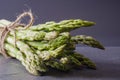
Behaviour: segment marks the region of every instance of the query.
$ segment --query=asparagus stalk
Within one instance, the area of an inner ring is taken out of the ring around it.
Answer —
[[[19,60],[20,62],[21,60],[21,62],[25,67],[28,72],[32,74],[37,75],[39,74],[38,70],[36,70],[35,67],[34,69],[32,65],[34,64],[30,63],[32,62],[27,59],[25,54],[20,51],[12,45],[7,43],[5,43],[5,48],[7,51],[8,55],[13,57]]]
[[[91,60],[84,56],[78,53],[74,52],[74,54],[72,54],[72,56],[79,60],[81,63],[82,64],[88,67],[88,68],[95,69],[96,69],[96,67],[95,62],[94,64]]]
[[[31,41],[40,40],[50,40],[56,38],[58,34],[58,32],[54,31],[51,32],[39,31],[25,30],[16,30],[14,34],[14,32],[10,32],[10,35],[14,35],[16,32],[16,39],[25,40]]]
[[[57,58],[57,56],[62,55],[62,51],[63,51],[66,45],[65,44],[61,46],[54,50],[46,50],[42,51],[38,50],[36,52],[40,58],[44,61],[49,60],[55,58]]]
[[[0,27],[2,27],[10,24],[11,22],[7,20],[3,19],[1,20],[0,21]]]
[[[13,57],[21,61],[25,60],[26,56],[20,51],[12,45],[8,43],[5,43],[5,48],[8,52],[8,55]]]
[[[41,30],[44,31],[49,31],[47,32],[55,31],[64,32],[68,32],[75,29],[82,27],[88,27],[93,25],[96,23],[89,21],[87,21],[79,19],[72,19],[68,20],[64,20],[57,23],[53,21],[47,22],[45,24],[41,24],[33,26],[29,28],[30,30],[41,31]],[[7,20],[0,20],[0,25],[2,25],[2,26],[10,24],[11,22]]]
[[[69,43],[69,40],[70,36],[68,32],[64,32],[64,33],[59,34],[59,36],[54,39],[50,40],[49,42],[47,41],[41,41],[43,42],[39,41],[26,41],[26,43],[33,47],[38,49],[39,50],[53,50],[62,45]],[[50,37],[50,36],[49,35],[49,37]]]
[[[92,47],[102,49],[106,49],[99,43],[101,42],[99,42],[90,36],[82,35],[79,35],[71,37],[71,41],[77,44],[84,44]]]
[[[82,66],[81,62],[71,56],[65,56],[65,54],[63,54],[61,58],[56,58],[49,60],[46,62],[44,63],[47,65],[53,68],[64,71],[67,71],[73,68],[73,67],[77,67],[80,66],[78,67]],[[64,56],[63,57],[63,55],[64,55]],[[72,57],[72,58],[71,59],[71,57]]]
[[[16,46],[23,54],[24,52],[24,54],[26,57],[27,63],[31,66],[29,66],[32,70],[36,70],[42,72],[46,72],[47,70],[47,69],[43,62],[38,56],[39,55],[35,54],[35,52],[26,44],[22,41],[16,41]],[[9,35],[6,39],[6,43],[7,42],[10,44],[14,45],[14,37],[10,36]],[[38,74],[35,73],[31,73],[36,75]]]
[[[41,51],[45,50],[49,50],[50,46],[48,41],[26,41],[27,44],[34,48],[35,48],[36,51],[36,49]]]
[[[41,30],[46,31],[50,32],[48,31],[55,31],[64,32],[68,32],[75,29],[82,27],[86,27],[91,26],[95,24],[94,22],[88,21],[77,19],[73,19],[69,20],[64,20],[58,23],[57,23],[53,21],[44,23],[46,24],[41,24],[31,27],[30,26],[30,30],[39,30],[40,31]]]
[[[49,60],[51,61],[47,61],[45,64],[48,66],[52,67],[52,68],[64,71],[67,71],[71,69],[71,66],[64,64],[56,60]]]

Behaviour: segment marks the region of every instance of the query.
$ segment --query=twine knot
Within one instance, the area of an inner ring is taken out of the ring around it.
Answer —
[[[34,19],[34,18],[31,11],[27,12],[25,12],[19,15],[15,21],[8,25],[1,28],[0,26],[1,31],[0,40],[0,52],[4,57],[8,58],[9,56],[7,54],[5,48],[4,50],[4,45],[5,39],[9,32],[11,31],[15,31],[15,28],[22,25],[23,27],[22,29],[26,29],[31,26],[33,25]],[[27,16],[31,17],[30,18],[30,19],[29,23],[25,26],[24,24],[24,27],[20,22],[22,19],[23,18]],[[16,35],[14,36],[15,38],[15,42],[16,42]],[[15,44],[16,44],[16,43],[15,43]]]

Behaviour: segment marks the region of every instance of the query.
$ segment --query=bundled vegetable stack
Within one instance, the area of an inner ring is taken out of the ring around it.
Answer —
[[[19,25],[14,31],[10,31],[7,35],[6,39],[5,37],[4,47],[8,55],[9,56],[18,59],[23,65],[27,70],[30,73],[34,75],[39,75],[41,71],[42,72],[46,72],[49,71],[49,68],[52,68],[64,71],[67,71],[74,68],[79,68],[84,66],[92,69],[96,69],[96,67],[94,63],[91,60],[80,54],[75,51],[76,45],[77,44],[84,44],[93,47],[101,49],[105,49],[104,48],[98,41],[93,38],[89,36],[82,35],[72,36],[70,35],[70,31],[75,29],[83,27],[87,27],[91,26],[95,24],[94,22],[77,19],[72,19],[70,20],[64,20],[57,23],[53,21],[49,22],[44,23],[46,24],[41,24],[33,26],[30,26],[30,27],[26,29],[22,29],[22,24],[21,26]],[[12,22],[5,20],[0,20],[0,26],[8,25]]]

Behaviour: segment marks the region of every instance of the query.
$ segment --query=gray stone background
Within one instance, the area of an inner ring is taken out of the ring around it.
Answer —
[[[30,9],[31,9],[35,17],[35,23],[33,24],[43,23],[47,21],[59,21],[65,19],[81,19],[88,20],[96,22],[96,25],[92,27],[87,28],[83,28],[75,30],[71,32],[72,35],[83,34],[89,35],[94,37],[98,40],[105,46],[120,46],[120,8],[120,0],[0,0],[0,19],[5,19],[13,21],[15,20],[17,15],[21,14],[22,12],[27,11]]]

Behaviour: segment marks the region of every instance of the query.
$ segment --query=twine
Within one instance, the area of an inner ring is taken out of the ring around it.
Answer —
[[[31,26],[33,25],[34,19],[34,18],[31,11],[28,12],[25,12],[19,15],[15,21],[9,25],[2,27],[3,28],[0,27],[1,32],[0,39],[0,52],[4,57],[8,58],[9,56],[7,54],[5,48],[4,50],[4,45],[5,39],[8,34],[10,31],[14,31],[15,43],[16,45],[16,37],[15,32],[15,28],[23,24],[20,23],[22,19],[23,18],[27,16],[31,17],[30,18],[30,19],[29,23],[25,26],[25,24],[22,29],[26,29]]]

